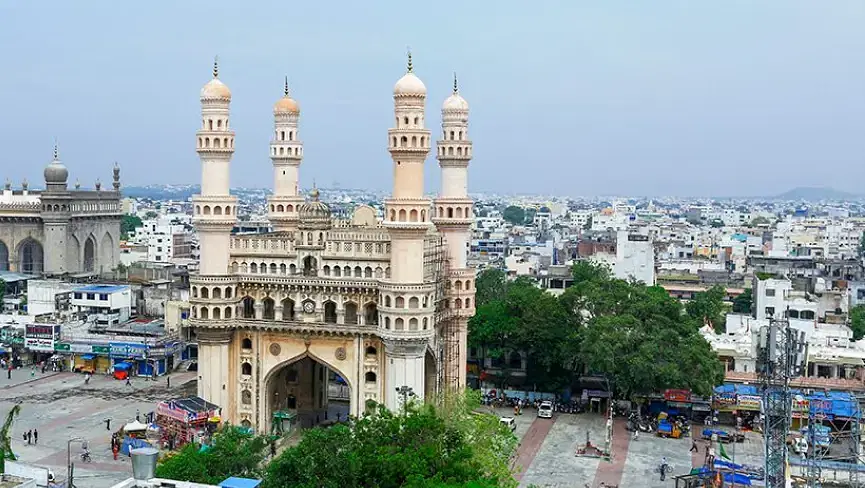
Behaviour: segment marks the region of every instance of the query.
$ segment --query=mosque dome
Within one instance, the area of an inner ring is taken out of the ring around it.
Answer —
[[[411,55],[409,52],[408,57],[407,71],[405,75],[396,82],[393,92],[395,96],[426,96],[426,88],[424,84],[413,72],[413,68]]]
[[[220,99],[230,101],[231,97],[231,92],[227,86],[223,82],[218,79],[218,62],[214,61],[213,78],[201,89],[200,96],[202,100],[209,99],[207,100]]]
[[[54,158],[44,170],[44,177],[46,184],[66,184],[68,177],[68,171],[64,164],[59,161],[57,150],[55,146]]]
[[[459,93],[455,92],[443,102],[442,110],[449,111],[468,111],[469,107],[467,102]]]
[[[331,212],[328,206],[319,200],[319,192],[317,188],[314,188],[311,193],[312,200],[301,205],[298,210],[300,221],[306,223],[320,222],[323,223],[330,223]]]
[[[297,101],[290,96],[288,86],[288,82],[286,77],[283,97],[275,103],[273,110],[274,114],[285,113],[299,113],[300,111]]]

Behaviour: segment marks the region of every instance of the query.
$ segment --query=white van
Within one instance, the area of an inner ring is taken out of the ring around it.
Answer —
[[[510,417],[500,417],[500,422],[508,428],[511,432],[515,431],[516,428],[516,424],[514,418]]]
[[[551,401],[543,401],[538,408],[538,412],[537,416],[540,418],[552,418],[553,411],[553,407]]]

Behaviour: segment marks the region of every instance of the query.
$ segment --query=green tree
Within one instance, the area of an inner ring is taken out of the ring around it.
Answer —
[[[515,225],[522,225],[525,223],[526,215],[525,209],[521,207],[517,206],[507,206],[502,213],[503,218],[508,222]]]
[[[533,223],[534,221],[535,216],[537,212],[537,209],[533,208],[529,208],[525,211],[524,224],[528,225]]]
[[[122,217],[121,224],[121,240],[127,240],[130,234],[134,232],[137,228],[143,226],[142,220],[138,216],[132,215],[127,214]]]
[[[753,219],[752,219],[748,226],[751,227],[755,227],[761,225],[767,225],[771,223],[766,217],[759,216]]]
[[[747,288],[741,294],[734,298],[733,303],[732,309],[733,313],[747,314],[751,313],[752,301],[753,301],[752,292],[752,288]]]
[[[697,321],[699,325],[708,324],[718,333],[723,333],[725,329],[724,297],[726,296],[726,289],[720,285],[716,285],[704,292],[698,292],[694,296],[686,305],[686,311],[689,316]]]
[[[159,217],[158,216],[157,212],[153,211],[148,211],[147,213],[146,211],[145,218],[148,219],[153,219],[157,217]]]
[[[516,447],[516,438],[492,415],[473,413],[478,403],[474,393],[465,399],[443,401],[443,406],[435,407],[431,404],[410,406],[404,415],[395,414],[380,406],[372,413],[365,415],[348,425],[339,425],[326,429],[314,429],[307,432],[297,446],[288,448],[268,465],[262,488],[279,488],[289,486],[300,488],[318,488],[379,487],[383,488],[484,487],[516,487],[508,462]]]
[[[229,477],[234,476],[253,478],[258,478],[262,475],[261,464],[266,455],[269,444],[267,436],[256,436],[236,427],[226,426],[214,434],[212,443],[203,449],[195,443],[188,444],[175,454],[168,457],[157,466],[156,477],[209,484],[217,484]]]
[[[865,337],[865,305],[857,305],[851,309],[849,314],[850,318],[850,324],[853,334],[853,340],[856,341]]]
[[[496,268],[488,268],[481,271],[477,276],[475,280],[475,290],[476,288],[475,302],[478,307],[500,298],[504,296],[507,284],[507,275],[503,270]]]

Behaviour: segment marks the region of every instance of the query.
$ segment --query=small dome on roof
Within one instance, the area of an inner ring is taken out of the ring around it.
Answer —
[[[298,102],[290,96],[287,77],[286,76],[284,90],[284,96],[275,103],[273,110],[274,114],[283,113],[300,113]]]
[[[201,100],[211,100],[218,99],[230,101],[231,97],[231,92],[227,86],[218,79],[218,62],[214,60],[213,77],[201,90],[200,95]]]
[[[55,144],[54,153],[54,158],[44,170],[44,179],[47,184],[66,184],[68,177],[68,171],[64,164],[59,159],[57,146]]]
[[[426,96],[426,88],[424,84],[413,72],[411,53],[409,53],[408,58],[407,71],[405,75],[397,81],[394,87],[393,92],[395,96]]]

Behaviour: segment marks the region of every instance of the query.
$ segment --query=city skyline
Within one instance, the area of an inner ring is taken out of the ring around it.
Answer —
[[[189,133],[197,126],[197,90],[207,79],[214,54],[220,57],[221,75],[234,91],[233,119],[238,139],[232,182],[237,186],[268,187],[271,107],[281,94],[285,74],[301,107],[300,133],[307,148],[300,183],[386,190],[390,169],[384,133],[391,124],[389,97],[393,81],[405,70],[405,44],[412,46],[416,71],[429,88],[427,126],[437,127],[439,106],[451,90],[453,71],[458,73],[461,91],[472,106],[472,132],[476,148],[471,185],[476,191],[505,193],[771,196],[799,186],[825,186],[855,193],[855,181],[865,175],[859,136],[865,124],[865,36],[858,27],[865,18],[865,6],[850,1],[817,7],[804,2],[728,3],[723,7],[670,5],[634,6],[616,2],[595,6],[550,3],[528,11],[506,7],[492,13],[479,6],[438,5],[434,9],[391,3],[333,9],[301,3],[281,16],[276,3],[261,3],[236,11],[221,7],[229,4],[195,2],[142,11],[98,1],[84,6],[56,3],[51,10],[25,4],[0,5],[0,19],[12,20],[0,30],[0,41],[17,49],[4,56],[6,68],[0,79],[1,116],[6,152],[0,177],[39,186],[56,137],[71,177],[91,187],[96,178],[109,182],[111,161],[122,164],[124,186],[157,183],[196,184],[200,170]],[[440,182],[433,157],[426,162],[427,192],[435,192]]]

